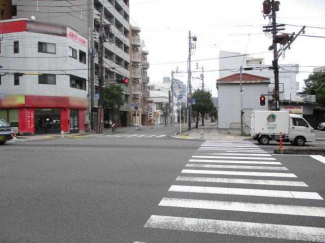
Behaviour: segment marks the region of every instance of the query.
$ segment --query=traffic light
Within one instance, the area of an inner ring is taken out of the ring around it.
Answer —
[[[260,106],[265,106],[265,97],[266,96],[262,95],[260,97]]]
[[[117,81],[117,83],[121,83],[127,85],[129,83],[129,79],[127,78],[118,78]]]

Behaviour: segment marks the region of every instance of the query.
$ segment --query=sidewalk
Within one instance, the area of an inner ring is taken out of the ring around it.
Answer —
[[[250,140],[252,138],[249,136],[241,136],[241,131],[236,129],[218,129],[217,124],[218,123],[212,123],[209,121],[205,121],[205,126],[200,126],[201,122],[198,129],[195,128],[195,124],[193,122],[192,127],[192,128],[189,132],[188,130],[182,133],[175,136],[173,138],[186,139],[210,140],[229,141],[238,141],[238,142],[246,140]]]

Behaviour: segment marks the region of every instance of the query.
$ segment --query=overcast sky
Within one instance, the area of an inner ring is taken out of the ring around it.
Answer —
[[[219,50],[247,53],[259,53],[253,57],[264,57],[267,64],[271,64],[272,54],[268,49],[271,44],[272,40],[262,32],[262,26],[267,25],[269,20],[264,18],[262,12],[262,0],[138,0],[130,0],[130,9],[131,23],[141,28],[141,37],[144,41],[149,52],[149,59],[150,65],[149,74],[151,83],[162,82],[163,76],[171,76],[171,71],[175,71],[177,67],[181,71],[187,71],[188,45],[188,35],[190,30],[197,38],[197,48],[192,58],[192,70],[196,70],[196,63],[205,69],[205,86],[212,91],[213,96],[218,96],[215,83],[219,76],[218,70],[219,66]],[[278,14],[278,23],[289,24],[298,26],[286,26],[286,32],[290,33],[299,31],[303,25],[307,26],[305,35],[325,36],[325,0],[282,0]],[[298,37],[291,49],[286,51],[284,59],[280,57],[279,64],[297,64],[301,65],[298,81],[303,85],[303,81],[312,71],[314,66],[325,66],[325,38]],[[187,74],[185,73],[174,77],[187,83]],[[194,79],[192,85],[194,89],[199,87],[199,79]],[[199,77],[200,73],[193,73],[193,77]],[[311,27],[323,27],[321,28],[309,28]]]

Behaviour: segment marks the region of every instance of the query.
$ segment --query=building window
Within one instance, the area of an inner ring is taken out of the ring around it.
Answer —
[[[77,59],[77,50],[71,47],[69,47],[69,57],[71,57],[75,59]]]
[[[39,84],[45,84],[52,85],[56,85],[56,75],[52,74],[41,74],[43,75],[39,75]]]
[[[79,61],[82,63],[86,64],[86,53],[80,50],[79,51]]]
[[[14,53],[19,53],[19,41],[14,41]]]
[[[12,5],[12,16],[17,16],[17,5]]]
[[[86,90],[86,79],[81,78],[76,76],[70,75],[70,87],[82,90]]]
[[[21,75],[17,73],[15,73],[14,76],[14,85],[20,85],[20,77]]]
[[[56,52],[56,45],[52,43],[50,43],[38,42],[38,52],[42,53],[46,53],[55,54]]]

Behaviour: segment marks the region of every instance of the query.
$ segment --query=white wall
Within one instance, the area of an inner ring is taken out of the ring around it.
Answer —
[[[88,80],[88,65],[83,63],[79,62],[79,49],[88,54],[87,48],[81,45],[68,38],[64,37],[49,35],[27,32],[15,33],[2,35],[2,48],[0,56],[2,68],[0,72],[7,72],[8,74],[2,77],[2,83],[0,86],[0,93],[11,94],[37,95],[52,96],[62,96],[87,97],[88,81],[86,84],[86,90],[81,90],[70,87],[70,74],[83,78]],[[56,74],[56,85],[50,85],[38,84],[38,76],[34,75],[25,75],[20,78],[20,85],[14,85],[14,72],[26,73]],[[56,54],[38,53],[38,42],[56,43]],[[69,45],[78,51],[78,60],[69,57]],[[19,54],[13,54],[13,41],[19,40]]]
[[[240,84],[222,84],[218,86],[219,97],[218,100],[218,124],[219,128],[229,128],[237,122],[237,128],[241,121],[240,116],[241,103],[240,92]],[[243,84],[243,90],[244,88],[243,97],[243,110],[247,109],[268,110],[268,99],[266,95],[265,106],[260,106],[260,94],[264,94],[267,93],[267,84]]]

